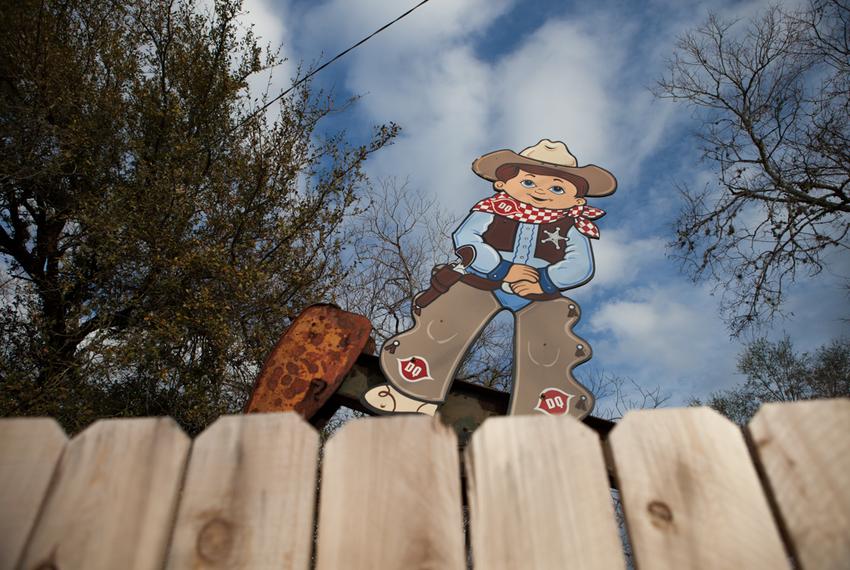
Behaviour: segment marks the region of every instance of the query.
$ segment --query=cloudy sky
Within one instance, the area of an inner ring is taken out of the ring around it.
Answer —
[[[610,169],[620,181],[616,195],[590,202],[609,213],[600,223],[602,238],[595,246],[597,273],[593,282],[571,293],[583,308],[583,320],[576,329],[594,348],[593,367],[635,379],[646,386],[663,385],[676,405],[742,381],[734,367],[741,340],[732,339],[719,316],[710,284],[692,284],[665,250],[680,203],[674,185],[699,183],[711,176],[710,165],[701,162],[692,134],[695,124],[688,108],[654,98],[648,89],[662,72],[678,35],[701,22],[711,11],[728,18],[749,16],[765,6],[766,2],[648,0],[636,2],[572,2],[553,0],[434,0],[318,75],[313,85],[333,91],[340,101],[351,95],[361,96],[355,107],[335,119],[332,128],[345,128],[354,141],[365,139],[373,125],[396,121],[404,130],[394,145],[378,153],[368,167],[368,175],[410,177],[410,187],[437,197],[452,212],[464,212],[492,189],[469,170],[473,158],[503,147],[518,151],[545,138],[565,141],[581,164],[594,163]],[[272,91],[286,86],[296,63],[319,64],[413,6],[416,0],[245,0],[245,22],[253,23],[263,42],[280,47],[289,60],[272,78]],[[850,273],[850,257],[836,255],[828,274],[800,281],[785,306],[794,314],[761,332],[777,339],[787,332],[801,349],[810,350],[840,335],[850,335],[848,297],[839,282]]]

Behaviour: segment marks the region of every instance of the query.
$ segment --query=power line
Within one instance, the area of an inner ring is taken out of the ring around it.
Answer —
[[[328,61],[309,73],[272,99],[250,114],[228,132],[229,134],[237,130],[249,121],[267,109],[273,104],[284,97],[290,92],[328,66],[396,23],[430,1],[431,0],[423,0],[405,12],[338,54]]]

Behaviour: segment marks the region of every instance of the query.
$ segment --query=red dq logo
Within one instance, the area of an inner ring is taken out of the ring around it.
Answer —
[[[399,367],[399,371],[402,377],[409,382],[416,382],[428,379],[433,379],[430,375],[429,367],[427,362],[424,358],[417,356],[412,356],[405,359],[398,359]]]
[[[548,388],[541,393],[539,401],[537,405],[534,409],[549,415],[559,416],[567,414],[569,410],[570,400],[576,396],[567,393],[557,388]]]
[[[501,200],[494,200],[494,208],[499,212],[503,214],[508,214],[513,213],[516,209],[515,204],[510,200]]]

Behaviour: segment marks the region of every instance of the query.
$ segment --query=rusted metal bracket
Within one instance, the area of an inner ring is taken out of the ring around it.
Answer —
[[[296,411],[307,419],[313,417],[327,402],[336,391],[358,357],[367,345],[372,326],[366,317],[343,311],[334,305],[322,304],[308,307],[296,318],[282,336],[268,357],[259,375],[244,412]]]

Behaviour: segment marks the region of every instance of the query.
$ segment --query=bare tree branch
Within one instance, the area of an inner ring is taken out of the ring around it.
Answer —
[[[813,0],[806,8],[794,11],[773,7],[748,22],[725,22],[712,15],[705,24],[681,37],[666,72],[655,90],[657,96],[687,103],[697,111],[703,125],[698,135],[704,158],[717,169],[717,180],[703,188],[680,188],[685,203],[676,224],[676,241],[669,246],[693,279],[711,279],[721,294],[721,308],[734,335],[781,312],[785,288],[799,277],[799,271],[810,277],[824,270],[824,256],[829,250],[850,248],[850,193],[850,55],[847,24],[850,12],[846,0]]]

